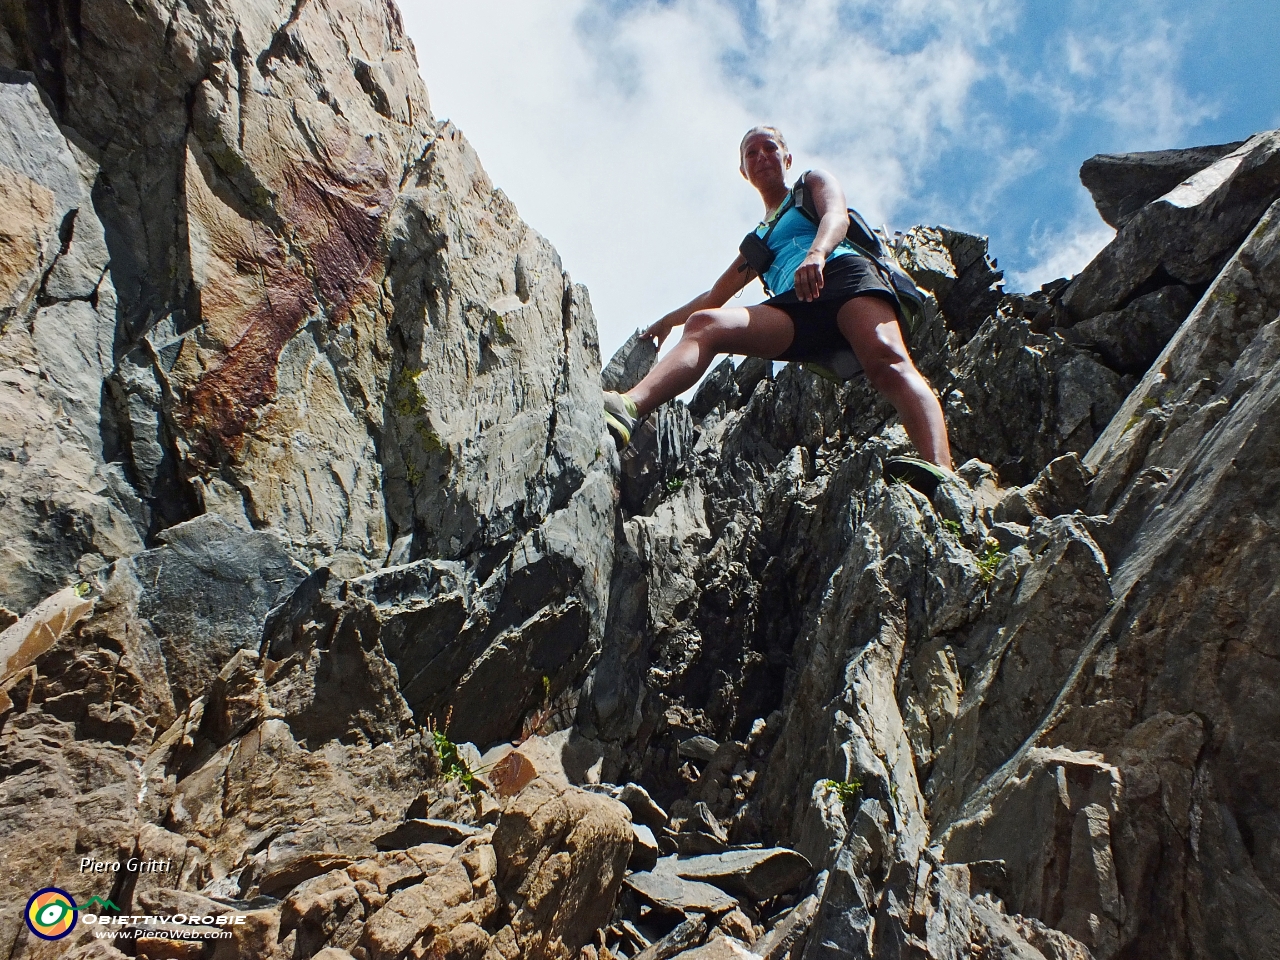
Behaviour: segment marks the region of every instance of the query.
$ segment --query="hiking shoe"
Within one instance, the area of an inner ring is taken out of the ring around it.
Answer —
[[[627,395],[612,391],[604,391],[603,396],[604,412],[606,424],[615,437],[619,450],[625,448],[630,442],[638,417],[638,410],[635,403]]]
[[[884,472],[886,480],[905,482],[922,493],[927,497],[931,497],[940,483],[949,477],[952,473],[937,465],[921,459],[910,457],[894,457],[887,461]]]

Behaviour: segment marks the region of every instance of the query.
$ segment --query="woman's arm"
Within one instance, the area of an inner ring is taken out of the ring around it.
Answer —
[[[846,235],[849,223],[845,196],[839,182],[830,174],[820,170],[810,170],[805,179],[805,186],[813,197],[820,220],[815,237],[804,260],[794,275],[796,293],[800,300],[809,301],[818,298],[823,286],[823,267],[827,258]]]
[[[667,336],[674,327],[685,323],[689,317],[698,310],[715,308],[722,306],[756,276],[740,254],[732,264],[717,280],[711,289],[701,294],[686,304],[672,311],[653,324],[644,332],[644,336],[656,338],[659,349]]]

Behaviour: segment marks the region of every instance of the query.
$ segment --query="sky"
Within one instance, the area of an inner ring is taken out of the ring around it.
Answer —
[[[630,334],[707,289],[736,256],[737,243],[762,215],[760,198],[738,173],[738,142],[757,123],[781,127],[795,158],[794,173],[818,166],[838,177],[852,206],[889,231],[936,223],[987,236],[1010,290],[1028,291],[1079,271],[1113,236],[1077,178],[1081,163],[1093,155],[1225,143],[1280,125],[1280,2],[1264,0],[815,0],[399,0],[436,118],[453,120],[475,147],[491,179],[513,200],[524,219],[557,247],[568,273],[591,291],[605,361]],[[752,283],[740,303],[758,302],[764,294]]]

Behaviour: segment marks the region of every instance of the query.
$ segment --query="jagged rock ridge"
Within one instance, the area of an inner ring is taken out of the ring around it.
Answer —
[[[12,956],[398,957],[1113,957],[1272,956],[1280,914],[1275,838],[1274,562],[1280,133],[1222,147],[1094,160],[1083,173],[1118,237],[1077,278],[1007,295],[983,240],[943,226],[909,230],[894,246],[939,307],[912,346],[942,397],[963,468],[930,499],[882,479],[881,462],[907,447],[890,409],[859,381],[839,387],[758,360],[719,367],[690,404],[664,407],[617,459],[599,420],[600,362],[588,297],[488,180],[457,130],[433,120],[395,7],[342,0],[227,5],[11,2],[0,8],[0,421],[3,437],[0,678],[1,951]],[[109,944],[82,924],[68,942],[41,942],[21,920],[27,896],[49,883],[134,913],[245,915],[229,940],[181,944],[182,923]],[[602,373],[610,386],[638,378],[653,357],[634,339]],[[167,861],[165,873],[80,874],[78,862]]]

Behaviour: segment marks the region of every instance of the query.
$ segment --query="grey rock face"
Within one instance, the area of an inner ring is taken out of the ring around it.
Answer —
[[[462,563],[424,560],[342,582],[324,568],[302,585],[267,625],[263,651],[272,665],[271,698],[308,740],[320,743],[331,737],[394,738],[410,717],[449,725],[452,736],[486,744],[519,734],[523,716],[567,689],[581,671],[599,633],[602,601],[590,563],[608,561],[590,556],[591,528],[613,509],[609,491],[599,482],[584,490],[567,509],[520,543],[514,555],[482,582]]]
[[[1096,353],[1103,364],[1121,374],[1143,374],[1189,314],[1199,297],[1190,288],[1177,284],[1171,284],[1153,292],[1139,297],[1120,310],[1101,314],[1065,329],[1064,335],[1069,341]]]
[[[651,339],[643,337],[640,330],[636,330],[601,370],[601,386],[603,390],[625,392],[641,380],[652,368],[657,358],[657,351]]]
[[[0,83],[0,205],[4,218],[0,280],[0,440],[2,448],[0,515],[8,539],[0,563],[0,604],[22,613],[50,594],[114,560],[142,549],[148,520],[124,470],[110,463],[116,439],[103,425],[103,383],[113,367],[117,300],[109,270],[110,255],[91,195],[97,165],[63,136],[31,75],[9,73]]]
[[[27,607],[83,566],[137,551],[140,538],[205,511],[241,526],[277,528],[303,561],[375,569],[398,536],[413,537],[412,556],[451,558],[509,548],[570,502],[591,473],[601,474],[595,333],[585,292],[569,283],[553,250],[521,222],[456,130],[434,124],[397,12],[384,4],[291,12],[266,6],[185,10],[179,32],[191,42],[172,46],[168,8],[108,4],[70,35],[42,13],[13,28],[1,66],[35,71],[6,101],[15,214],[25,219],[2,311],[23,319],[31,344],[22,348],[18,325],[6,323],[10,352],[60,386],[88,447],[78,467],[59,467],[56,477],[82,477],[68,493],[34,489],[45,501],[79,496],[80,540],[56,541],[48,524],[36,531],[37,500],[5,502],[32,546],[16,553],[18,569],[52,568],[12,602]],[[94,159],[77,160],[48,110]],[[126,41],[108,25],[122,17],[138,23]],[[42,183],[36,208],[21,199],[27,181]],[[37,84],[54,93],[47,108],[34,92]]]
[[[1085,453],[1112,419],[1123,398],[1121,378],[1090,353],[1065,343],[1062,338],[1033,332],[1027,323],[999,314],[981,327],[964,349],[949,388],[942,397],[957,457],[976,457],[993,465],[1004,483],[1027,483],[1047,463],[1068,452]]]
[[[647,416],[633,433],[631,442],[621,455],[620,499],[623,509],[631,513],[643,513],[651,511],[665,494],[684,483],[679,468],[692,444],[692,423],[683,404],[666,405]]]
[[[307,572],[290,557],[286,541],[269,533],[248,533],[233,527],[216,516],[207,515],[166,530],[161,536],[162,546],[136,555],[126,562],[141,585],[136,616],[146,622],[159,643],[168,670],[176,707],[181,711],[202,693],[238,649],[257,649],[265,615],[302,580]]]
[[[1119,228],[1144,206],[1162,196],[1189,178],[1231,153],[1242,145],[1241,141],[1222,145],[1205,146],[1179,150],[1162,150],[1113,155],[1107,154],[1097,155],[1084,162],[1080,171],[1081,182],[1088,189],[1103,220],[1113,227]]]

